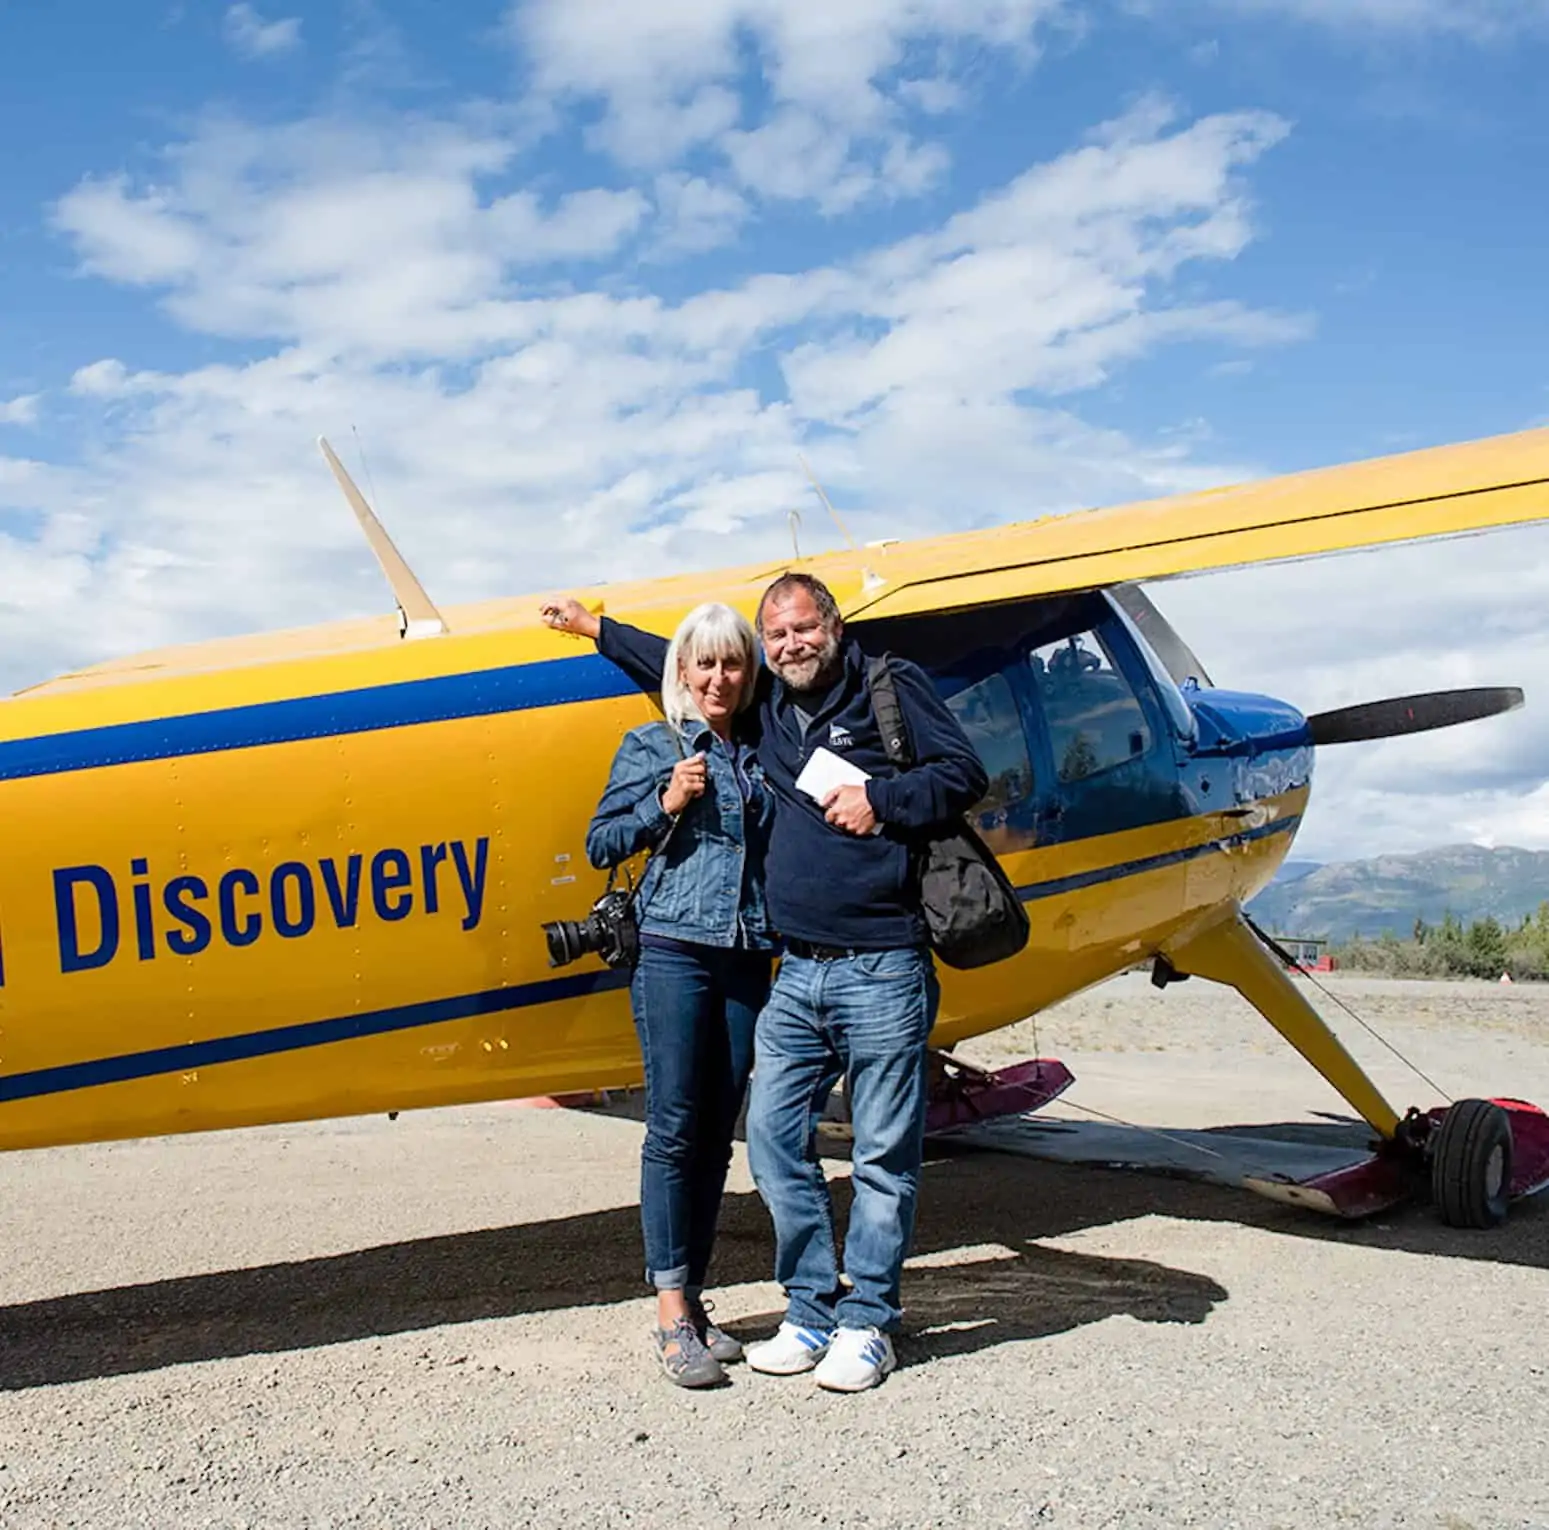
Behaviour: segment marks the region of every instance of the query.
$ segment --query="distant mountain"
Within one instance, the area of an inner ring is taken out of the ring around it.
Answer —
[[[1302,879],[1321,868],[1323,863],[1304,860],[1287,860],[1281,865],[1274,879],[1275,885],[1285,885]]]
[[[1549,898],[1549,854],[1510,847],[1491,849],[1474,845],[1455,845],[1425,852],[1324,865],[1288,878],[1283,874],[1250,903],[1249,911],[1257,923],[1274,933],[1345,940],[1357,934],[1375,936],[1386,930],[1407,938],[1417,918],[1437,924],[1449,911],[1464,923],[1490,914],[1505,922],[1517,922]]]

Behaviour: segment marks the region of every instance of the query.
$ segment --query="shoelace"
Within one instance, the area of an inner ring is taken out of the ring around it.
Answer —
[[[671,1365],[685,1366],[694,1363],[699,1357],[699,1352],[705,1352],[705,1347],[691,1317],[676,1319],[669,1329],[659,1331],[661,1335],[659,1342],[662,1353]],[[675,1342],[677,1349],[676,1354],[666,1353]]]

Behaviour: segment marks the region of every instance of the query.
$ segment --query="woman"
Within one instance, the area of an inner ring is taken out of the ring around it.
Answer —
[[[737,1120],[752,1063],[755,1020],[769,992],[774,944],[765,913],[763,863],[773,805],[753,750],[738,734],[737,718],[753,701],[758,662],[753,631],[744,617],[723,604],[704,604],[684,617],[668,650],[661,684],[666,722],[637,727],[623,738],[588,833],[586,850],[594,867],[611,868],[646,850],[651,853],[635,900],[641,949],[630,987],[645,1071],[647,1131],[642,1152],[641,1205],[648,1281],[657,1291],[656,1348],[667,1376],[680,1386],[708,1386],[724,1381],[723,1362],[741,1358],[741,1345],[710,1323],[702,1297]],[[597,620],[572,600],[544,607],[544,618],[552,627],[595,637]]]

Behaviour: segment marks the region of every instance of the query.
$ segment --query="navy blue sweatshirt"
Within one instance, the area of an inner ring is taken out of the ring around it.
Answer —
[[[927,829],[960,818],[987,790],[987,775],[971,744],[921,668],[896,658],[890,664],[916,764],[901,774],[889,762],[872,709],[863,650],[848,635],[841,646],[841,673],[826,693],[793,693],[765,666],[761,666],[755,705],[745,717],[776,804],[765,868],[770,921],[781,935],[823,945],[875,950],[923,945],[926,941],[910,859]],[[813,751],[820,746],[851,761],[871,777],[866,789],[872,809],[884,827],[879,835],[861,837],[829,824],[819,803],[795,789],[795,781]],[[659,691],[668,640],[603,616],[597,648],[648,693]],[[792,703],[797,701],[812,720],[804,736]]]

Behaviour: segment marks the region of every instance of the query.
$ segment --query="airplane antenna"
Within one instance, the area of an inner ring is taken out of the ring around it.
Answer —
[[[394,595],[399,610],[401,636],[410,639],[442,635],[448,631],[446,623],[325,438],[318,436],[318,445],[358,521]]]
[[[861,550],[803,455],[798,452],[798,459],[805,474],[851,550],[857,552]],[[862,564],[862,589],[868,593],[885,586],[886,580],[867,565]]]
[[[804,472],[825,508],[838,527],[845,541],[853,551],[859,551],[858,546],[804,456],[798,453],[798,459]]]
[[[367,479],[367,486],[372,504],[381,505],[380,495],[375,487],[374,480],[363,441],[356,426],[352,423],[350,429],[355,442],[360,460],[362,470]]]

